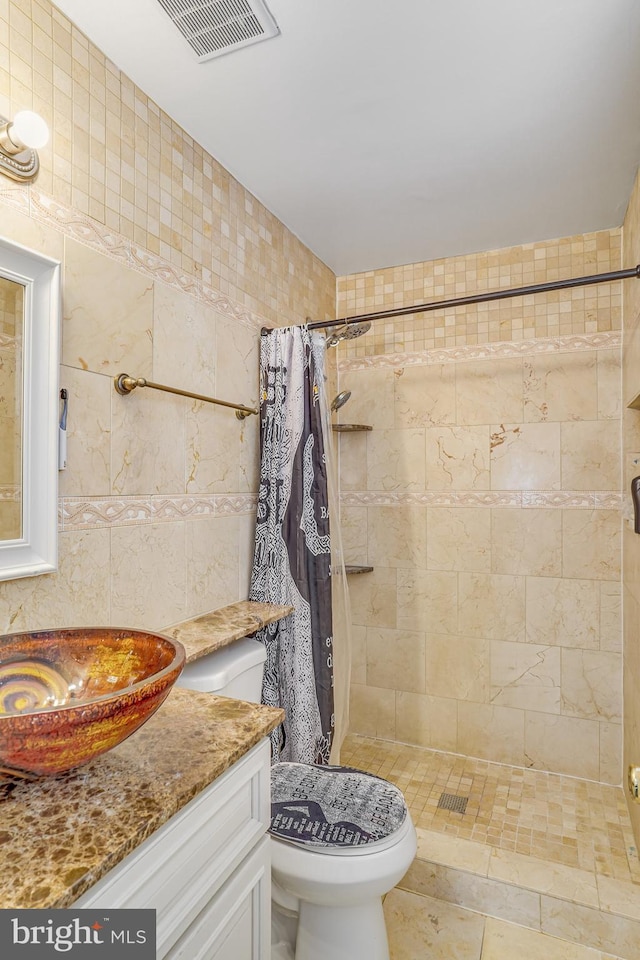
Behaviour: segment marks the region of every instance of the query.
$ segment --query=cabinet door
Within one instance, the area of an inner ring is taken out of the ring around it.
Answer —
[[[223,887],[204,909],[166,956],[165,960],[270,960],[270,855],[269,838],[265,837],[228,880]]]
[[[157,912],[157,957],[163,957],[204,910],[265,833],[269,822],[270,808],[269,769],[269,742],[262,741],[218,779],[180,811],[77,901],[76,907],[127,907],[154,908]]]

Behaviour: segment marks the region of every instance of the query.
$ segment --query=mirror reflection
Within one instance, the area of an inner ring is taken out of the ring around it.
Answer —
[[[22,349],[23,341],[25,289],[23,285],[8,278],[0,276],[0,449],[2,453],[0,460],[0,540],[16,540],[22,536],[22,499],[21,495],[22,477]]]

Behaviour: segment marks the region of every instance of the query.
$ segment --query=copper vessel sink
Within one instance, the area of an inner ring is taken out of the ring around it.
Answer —
[[[0,773],[30,778],[57,774],[83,764],[116,746],[142,725],[164,701],[183,668],[186,653],[180,643],[160,634],[130,629],[92,627],[50,630],[0,635]]]

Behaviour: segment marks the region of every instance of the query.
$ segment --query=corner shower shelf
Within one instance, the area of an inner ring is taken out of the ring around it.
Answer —
[[[640,392],[627,404],[627,408],[632,409],[640,410]]]
[[[354,574],[361,574],[371,572],[373,572],[373,566],[365,565],[349,564],[345,564],[345,571],[347,575]]]
[[[374,428],[370,425],[362,424],[333,424],[332,427],[333,431],[346,433],[351,432],[366,431],[370,431]]]

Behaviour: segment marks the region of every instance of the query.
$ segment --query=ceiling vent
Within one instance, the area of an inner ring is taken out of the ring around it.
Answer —
[[[157,0],[202,62],[278,35],[280,30],[263,0]]]

